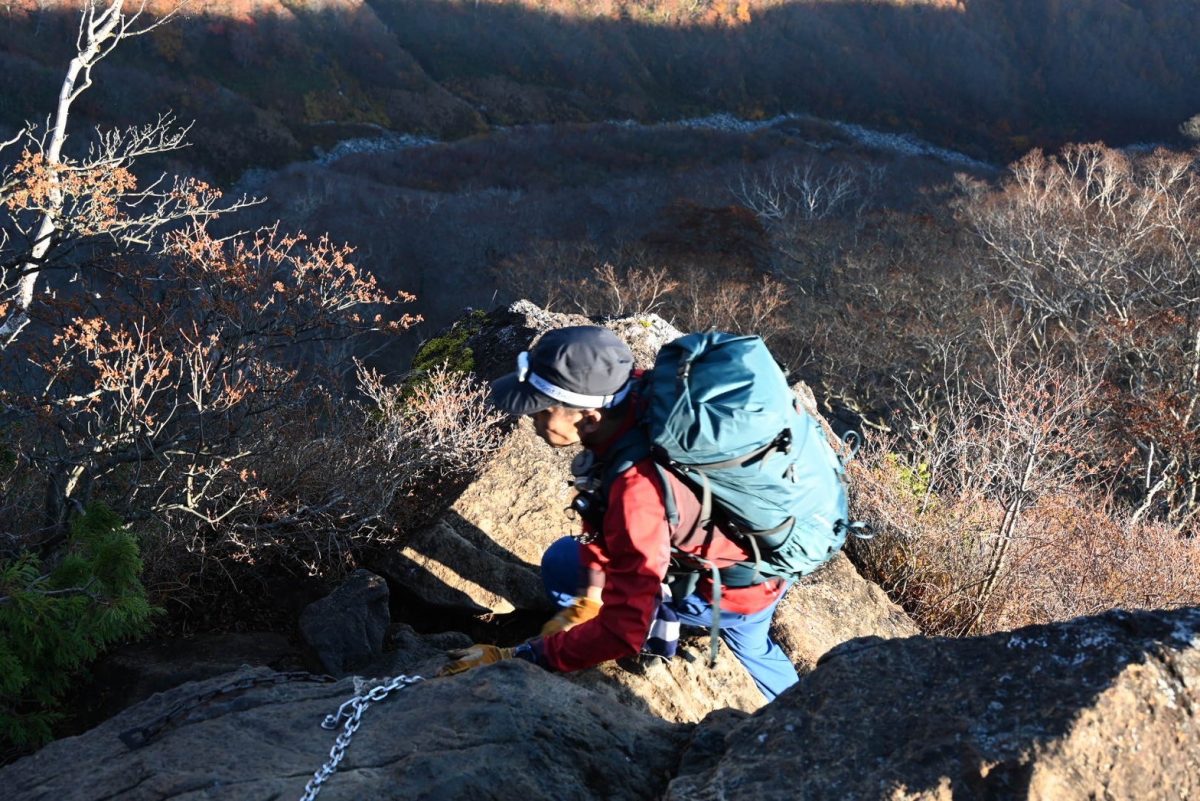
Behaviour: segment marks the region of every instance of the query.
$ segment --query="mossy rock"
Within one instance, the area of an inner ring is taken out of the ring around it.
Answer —
[[[439,368],[464,373],[474,372],[475,360],[473,349],[467,344],[470,338],[480,330],[486,319],[486,313],[480,310],[474,310],[462,319],[457,321],[443,333],[425,342],[418,350],[413,359],[410,380],[417,380],[432,370]]]

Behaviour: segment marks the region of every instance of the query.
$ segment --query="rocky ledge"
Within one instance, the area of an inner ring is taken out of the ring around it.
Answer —
[[[664,799],[668,801],[885,799],[889,801],[1136,799],[1150,801],[1196,798],[1200,788],[1200,608],[1165,612],[1121,612],[972,639],[854,639],[833,650],[799,684],[752,715],[721,710],[699,724],[677,724],[519,661],[396,687],[366,709],[338,770],[322,785],[321,799],[399,798],[474,801]],[[336,735],[319,724],[356,692],[354,678],[330,684],[259,668],[162,692],[81,736],[59,741],[0,771],[5,799],[32,801],[300,798],[313,774],[328,758]],[[431,670],[444,660],[431,650],[422,655]]]

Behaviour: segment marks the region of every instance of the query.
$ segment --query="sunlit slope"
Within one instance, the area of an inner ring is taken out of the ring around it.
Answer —
[[[482,118],[430,79],[368,6],[355,0],[316,3],[242,2],[231,3],[191,0],[176,20],[128,42],[96,69],[96,83],[76,108],[81,116],[103,124],[129,124],[171,109],[183,121],[196,121],[191,158],[228,176],[252,165],[274,165],[309,156],[314,148],[377,127],[453,137],[483,129]],[[27,119],[38,120],[52,107],[65,66],[71,56],[78,16],[64,3],[43,13],[14,8],[0,30],[0,124],[14,126]]]
[[[198,2],[189,3],[182,19],[122,48],[108,63],[83,113],[103,122],[137,120],[166,107],[198,120],[195,158],[222,170],[289,160],[354,131],[340,126],[374,126],[441,137],[460,137],[491,125],[615,118],[657,119],[721,110],[753,117],[795,110],[914,133],[998,161],[1035,145],[1099,137],[1115,143],[1173,138],[1181,122],[1199,111],[1200,17],[1189,0],[1134,5],[1108,0],[977,0],[965,3],[787,2],[780,0],[586,0],[332,0],[328,2]],[[32,0],[0,9],[0,124],[45,115],[74,37],[73,2],[40,10]]]

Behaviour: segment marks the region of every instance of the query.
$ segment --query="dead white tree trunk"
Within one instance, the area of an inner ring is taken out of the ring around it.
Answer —
[[[43,137],[41,151],[50,185],[48,189],[49,202],[36,229],[28,256],[15,272],[18,278],[13,297],[13,306],[0,328],[0,349],[10,344],[28,323],[28,309],[32,303],[38,279],[43,270],[43,262],[59,232],[64,200],[61,182],[63,166],[62,150],[68,136],[68,124],[72,105],[92,84],[91,73],[96,64],[112,52],[123,39],[148,32],[167,21],[179,7],[160,18],[146,21],[141,19],[147,0],[143,0],[131,14],[125,11],[125,0],[109,0],[107,5],[88,0],[83,10],[77,40],[77,55],[70,62],[60,90],[53,121]]]

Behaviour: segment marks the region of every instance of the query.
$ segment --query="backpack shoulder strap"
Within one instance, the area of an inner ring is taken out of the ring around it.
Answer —
[[[679,525],[680,517],[672,482],[667,475],[669,469],[660,462],[652,446],[647,430],[639,423],[623,436],[613,447],[606,459],[602,475],[600,494],[606,504],[612,486],[617,477],[648,457],[654,457],[653,461],[664,495],[664,505],[668,524],[673,528]],[[716,665],[719,647],[722,581],[721,572],[715,565],[707,560],[683,553],[672,546],[672,552],[677,557],[684,557],[696,564],[696,571],[707,570],[712,576],[712,621],[710,629],[709,667]],[[709,510],[705,510],[703,524],[707,529],[711,524]]]
[[[649,393],[653,386],[651,382],[652,374],[648,372],[640,378],[631,395],[632,413],[636,418],[633,427],[621,437],[606,456],[601,476],[600,494],[606,504],[611,488],[617,477],[647,457],[652,457],[663,492],[668,523],[673,527],[679,524],[678,507],[671,484],[666,473],[667,468],[661,464],[652,444],[645,417],[650,398]]]
[[[621,437],[606,457],[601,479],[601,495],[606,503],[615,479],[639,462],[653,455],[648,434],[639,423]],[[664,495],[664,502],[667,520],[672,527],[679,523],[679,513],[671,483],[668,479],[664,468],[655,460],[655,467]]]

